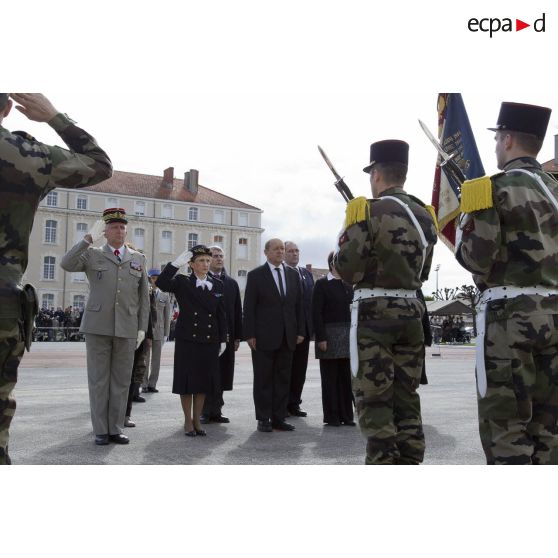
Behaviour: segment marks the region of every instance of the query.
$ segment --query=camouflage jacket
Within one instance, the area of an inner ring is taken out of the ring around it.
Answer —
[[[15,309],[7,307],[16,304],[10,294],[20,281],[27,267],[29,238],[38,204],[55,187],[80,188],[98,183],[112,176],[112,165],[108,156],[97,144],[94,138],[77,126],[66,115],[58,114],[49,123],[71,150],[44,144],[23,132],[12,133],[0,125],[0,303],[2,315],[14,315]]]
[[[368,200],[369,219],[349,225],[340,235],[338,248],[334,261],[341,278],[359,288],[381,288],[419,290],[429,274],[433,255],[433,248],[437,240],[436,228],[431,216],[420,200],[408,194],[401,188],[392,188],[383,192],[379,198]],[[408,205],[420,224],[428,244],[425,258],[423,263],[423,248],[420,235],[405,209],[394,200],[382,199],[383,195],[396,197]]]
[[[493,207],[460,215],[461,240],[456,249],[456,256],[461,265],[473,274],[474,282],[481,291],[494,286],[529,286],[540,285],[558,288],[558,213],[534,179],[513,169],[525,169],[541,177],[553,195],[558,197],[558,183],[549,175],[542,171],[541,165],[533,158],[523,157],[509,161],[503,172],[491,177]]]

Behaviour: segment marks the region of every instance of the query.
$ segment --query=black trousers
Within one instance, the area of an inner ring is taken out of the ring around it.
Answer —
[[[293,353],[289,348],[284,338],[280,349],[272,351],[257,350],[252,352],[252,357],[254,377],[253,392],[256,420],[267,420],[282,421],[288,414],[287,409],[289,398],[289,389],[291,373],[291,365]]]
[[[320,368],[322,395],[323,421],[327,423],[345,421],[353,421],[353,398],[351,384],[350,359],[320,359]]]
[[[202,412],[203,415],[207,415],[211,417],[217,417],[221,416],[222,407],[224,406],[223,391],[221,390],[216,392],[208,393],[206,395]]]
[[[295,409],[299,407],[302,401],[301,397],[305,381],[308,362],[309,348],[310,340],[306,337],[303,342],[297,345],[293,355],[291,370],[290,390],[288,408],[291,409],[291,408]]]
[[[150,348],[145,338],[144,340],[136,350],[134,354],[134,360],[131,379],[128,396],[126,411],[126,416],[131,417],[132,401],[133,397],[138,396],[140,392],[140,387],[144,380],[147,367],[147,361],[148,353]]]

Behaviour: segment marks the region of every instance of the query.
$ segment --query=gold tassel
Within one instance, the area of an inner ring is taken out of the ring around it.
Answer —
[[[461,201],[460,210],[464,213],[469,213],[476,211],[493,207],[492,188],[492,183],[490,177],[486,176],[466,181],[462,184],[461,192]]]
[[[346,211],[345,222],[344,227],[347,228],[352,225],[358,222],[364,221],[367,219],[368,209],[368,204],[367,200],[363,195],[352,200],[347,204]]]
[[[436,214],[435,209],[433,206],[429,205],[425,205],[425,209],[429,212],[432,218],[437,231],[439,230],[439,227]]]

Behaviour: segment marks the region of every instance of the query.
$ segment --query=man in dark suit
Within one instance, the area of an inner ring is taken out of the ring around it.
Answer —
[[[293,241],[285,241],[285,264],[289,266],[296,271],[300,278],[302,294],[304,321],[304,341],[296,346],[293,356],[291,370],[290,393],[288,407],[288,411],[291,416],[302,417],[306,417],[307,413],[300,408],[302,391],[304,386],[308,361],[309,347],[310,340],[313,334],[312,311],[312,294],[314,286],[314,280],[311,272],[305,268],[298,266],[300,254],[298,246]]]
[[[224,251],[218,246],[210,246],[211,256],[210,270],[209,275],[222,281],[224,288],[224,299],[228,330],[228,338],[225,351],[219,358],[220,377],[221,381],[219,389],[211,393],[207,392],[200,422],[206,424],[211,422],[222,423],[229,423],[230,419],[222,415],[222,408],[224,404],[223,391],[232,391],[234,373],[235,353],[238,349],[242,335],[242,310],[240,292],[238,284],[234,279],[227,274],[224,265]]]
[[[244,301],[244,317],[243,328],[244,336],[252,351],[254,378],[253,394],[258,425],[257,429],[262,432],[271,432],[273,428],[287,431],[294,430],[294,426],[285,422],[289,397],[290,372],[293,353],[297,344],[304,342],[304,322],[300,278],[294,270],[283,264],[285,250],[283,242],[278,238],[266,241],[264,253],[267,259],[266,263],[248,273]]]

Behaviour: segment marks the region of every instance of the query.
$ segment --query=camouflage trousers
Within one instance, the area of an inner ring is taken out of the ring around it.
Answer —
[[[17,371],[24,352],[24,343],[20,328],[20,322],[16,319],[6,319],[2,318],[0,321],[0,465],[11,463],[8,453],[9,429],[16,407],[16,401],[12,394],[17,381]]]
[[[357,334],[359,362],[359,369],[352,382],[360,428],[367,441],[365,464],[419,464],[424,458],[425,443],[421,417],[420,399],[417,390],[421,376],[424,357],[424,334],[421,321],[422,307],[418,302],[404,299],[378,299],[361,301],[359,308],[359,320]]]
[[[488,311],[485,344],[485,359],[487,379],[487,392],[485,397],[478,400],[479,427],[481,440],[488,464],[558,464],[558,314],[534,314],[526,312],[506,312],[504,303]]]

